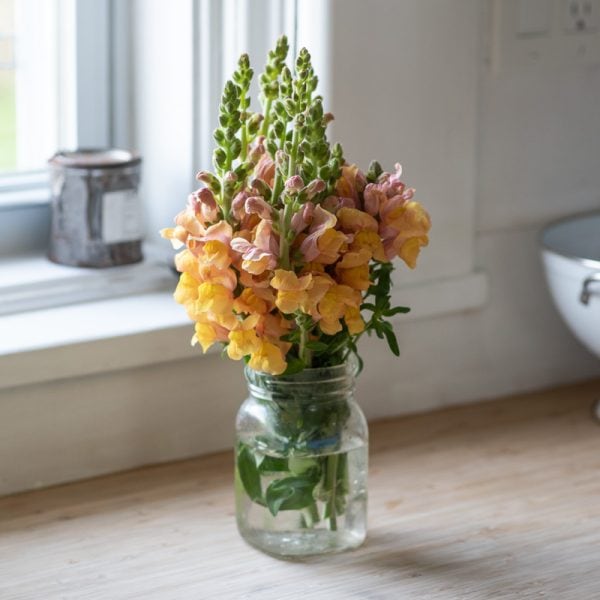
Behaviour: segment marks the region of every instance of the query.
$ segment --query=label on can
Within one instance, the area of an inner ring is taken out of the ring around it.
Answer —
[[[102,202],[102,240],[107,244],[111,244],[132,241],[139,241],[142,237],[142,221],[141,208],[138,196],[136,190],[124,190],[103,193]]]

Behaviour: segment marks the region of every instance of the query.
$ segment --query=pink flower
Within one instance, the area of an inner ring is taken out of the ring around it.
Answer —
[[[242,269],[254,275],[261,275],[264,271],[274,269],[277,264],[277,259],[279,251],[279,246],[273,234],[270,221],[265,220],[261,220],[255,230],[253,243],[241,237],[231,239],[231,248],[243,256]]]
[[[315,206],[312,202],[308,202],[303,205],[301,210],[293,215],[291,222],[292,227],[297,234],[305,230],[311,222],[314,214]]]
[[[261,219],[266,220],[272,220],[272,208],[262,197],[258,196],[252,196],[246,199],[245,206],[246,213],[251,214],[257,214]]]
[[[269,154],[265,153],[260,158],[255,169],[254,176],[259,179],[263,180],[269,187],[273,187],[275,172],[275,165]]]
[[[304,188],[304,183],[301,177],[296,174],[288,179],[285,183],[285,188],[288,193],[293,194],[300,192]]]
[[[334,228],[337,222],[336,216],[317,205],[314,210],[313,218],[309,228],[309,234],[302,243],[300,249],[304,256],[307,262],[317,261],[326,264],[333,264],[337,259],[341,248],[347,241],[347,237],[341,232],[335,231]]]

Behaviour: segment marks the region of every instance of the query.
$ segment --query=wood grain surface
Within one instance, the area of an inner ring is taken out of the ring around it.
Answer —
[[[600,396],[600,381],[560,389],[377,423],[371,426],[372,444],[368,542],[360,549],[350,553],[295,562],[278,561],[247,547],[237,534],[234,520],[230,453],[142,469],[55,488],[0,499],[0,600],[174,599],[349,600],[535,598],[595,600],[600,598],[600,427],[591,417],[591,402]]]

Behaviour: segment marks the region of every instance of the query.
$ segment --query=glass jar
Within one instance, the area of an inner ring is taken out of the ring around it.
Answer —
[[[344,364],[332,367],[306,369],[300,373],[288,376],[273,376],[246,368],[245,373],[250,395],[241,406],[236,421],[235,491],[238,528],[244,539],[253,546],[274,556],[303,556],[341,551],[357,547],[364,541],[366,534],[368,449],[368,430],[365,418],[353,395],[358,362],[353,358]]]

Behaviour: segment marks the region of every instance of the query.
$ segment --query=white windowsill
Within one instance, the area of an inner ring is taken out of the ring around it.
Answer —
[[[107,372],[182,359],[203,356],[200,349],[189,346],[193,328],[183,309],[173,301],[172,292],[168,290],[15,314],[0,317],[0,389]],[[414,307],[412,312],[399,318],[399,322],[439,316],[481,308],[487,301],[488,285],[485,273],[473,273],[461,277],[396,288],[395,299],[398,303]]]

